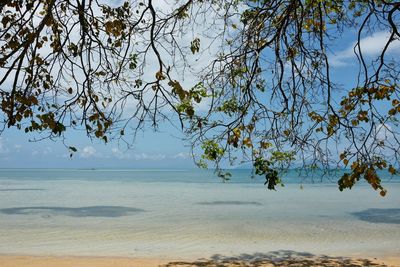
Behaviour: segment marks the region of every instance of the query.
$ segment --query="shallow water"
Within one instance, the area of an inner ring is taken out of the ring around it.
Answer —
[[[277,250],[291,250],[319,254],[354,256],[366,256],[400,255],[400,184],[396,178],[385,183],[389,195],[383,198],[364,183],[350,191],[340,192],[334,183],[304,184],[304,189],[300,189],[299,182],[294,173],[287,174],[287,185],[276,192],[264,190],[262,178],[250,180],[248,171],[235,170],[232,182],[222,183],[209,172],[194,170],[173,171],[169,170],[139,171],[117,170],[0,170],[0,254],[69,255],[86,255],[183,258],[206,257],[216,254],[233,255],[244,253],[262,253]]]

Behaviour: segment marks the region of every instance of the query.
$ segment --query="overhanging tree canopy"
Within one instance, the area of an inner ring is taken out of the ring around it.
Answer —
[[[0,26],[0,91],[3,128],[16,127],[27,132],[40,132],[51,137],[62,136],[68,129],[84,129],[90,137],[102,138],[105,142],[113,138],[128,138],[149,122],[155,127],[161,119],[171,119],[171,113],[175,113],[193,146],[202,148],[204,153],[196,158],[199,165],[204,167],[209,160],[218,166],[221,160],[227,159],[232,162],[252,161],[257,174],[265,175],[268,188],[272,189],[279,183],[278,170],[299,164],[305,168],[329,169],[346,166],[351,167],[339,180],[339,189],[350,188],[360,179],[364,179],[385,196],[377,170],[385,169],[394,174],[399,165],[398,115],[400,111],[399,89],[399,58],[392,50],[399,47],[400,2],[375,0],[351,1],[288,0],[284,1],[215,1],[193,0],[170,3],[162,1],[129,1],[112,5],[106,2],[90,0],[11,0],[0,2],[1,21]],[[343,35],[353,33],[356,40],[353,52],[359,67],[352,80],[340,84],[333,68],[335,47]],[[372,58],[366,55],[362,39],[376,33],[383,33],[384,43],[379,55]]]

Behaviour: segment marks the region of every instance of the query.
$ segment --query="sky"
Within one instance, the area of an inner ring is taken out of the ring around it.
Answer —
[[[168,123],[161,123],[158,133],[148,128],[139,133],[133,146],[129,149],[124,145],[117,142],[106,143],[89,139],[83,132],[71,132],[67,134],[66,143],[74,145],[78,150],[71,158],[68,150],[60,140],[51,140],[33,141],[35,136],[13,129],[6,129],[0,137],[0,168],[109,168],[116,169],[120,168],[127,169],[131,168],[140,169],[158,168],[163,169],[188,169],[196,167],[191,157],[189,144],[183,140],[184,135],[177,129]],[[352,52],[356,36],[354,32],[346,31],[331,53],[331,61],[334,77],[338,81],[342,82],[344,86],[351,86],[357,66]],[[361,42],[366,55],[372,57],[379,53],[385,41],[386,32],[378,32],[364,38]],[[391,45],[391,54],[400,54],[400,41]]]
[[[131,148],[127,148],[126,145],[114,141],[106,144],[96,140],[90,140],[82,133],[70,132],[67,136],[65,142],[69,144],[73,144],[78,150],[71,158],[70,153],[61,140],[50,141],[52,140],[31,141],[34,137],[14,129],[7,130],[0,136],[0,168],[109,168],[116,169],[120,168],[127,169],[131,168],[140,169],[157,168],[168,169],[183,168],[185,169],[196,168],[190,155],[190,149],[182,139],[183,135],[174,128],[164,123],[157,133],[150,129],[148,129],[138,134],[136,141]]]

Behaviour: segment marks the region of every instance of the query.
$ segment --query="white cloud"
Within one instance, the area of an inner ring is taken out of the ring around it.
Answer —
[[[360,40],[360,46],[362,53],[364,57],[375,57],[379,55],[383,50],[390,37],[390,33],[385,31],[380,31],[382,32],[377,32]],[[345,66],[351,64],[356,58],[354,48],[357,42],[353,42],[349,47],[330,56],[330,62],[332,66]],[[393,53],[400,54],[400,40],[395,40],[390,44],[388,48],[387,53]]]
[[[45,155],[49,155],[48,154],[52,153],[52,151],[53,151],[51,147],[47,146],[43,151],[42,149],[42,153]]]
[[[85,158],[97,157],[98,156],[97,152],[95,148],[91,146],[87,146],[83,148],[80,153],[80,157]]]
[[[171,157],[174,159],[189,159],[191,157],[190,153],[187,153],[182,152],[178,153]]]
[[[49,146],[47,146],[39,150],[33,150],[31,153],[32,156],[46,156],[52,153],[53,151],[53,149]],[[18,153],[19,151],[19,149],[23,146],[19,145],[15,145],[14,148],[15,148]]]
[[[142,153],[138,154],[134,154],[133,157],[136,160],[161,160],[166,158],[166,155],[160,153],[158,154],[153,154]]]
[[[112,148],[111,151],[114,156],[115,157],[119,159],[130,159],[132,156],[128,153],[122,151],[117,148]]]
[[[125,151],[125,152],[117,148],[113,148],[112,147],[111,152],[114,157],[122,160],[126,160],[130,159],[135,160],[147,160],[154,161],[168,159],[188,159],[191,157],[190,153],[181,152],[173,155],[167,155],[162,153],[158,153],[154,154],[142,152],[143,153],[136,153],[132,154]]]

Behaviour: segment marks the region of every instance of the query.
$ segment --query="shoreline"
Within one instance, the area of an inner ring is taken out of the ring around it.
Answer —
[[[0,266],[5,267],[76,267],[154,267],[171,262],[171,260],[161,259],[144,258],[103,256],[51,256],[29,255],[6,255],[0,254]]]
[[[274,255],[272,254],[258,254],[254,254],[254,258],[248,257],[251,255],[244,254],[236,257],[224,256],[196,259],[176,259],[123,257],[101,256],[51,256],[29,255],[6,255],[0,254],[0,266],[5,267],[87,267],[178,267],[201,266],[208,267],[222,266],[230,267],[239,266],[243,267],[252,266],[286,266],[294,264],[293,266],[375,266],[382,266],[393,267],[400,266],[400,256],[390,256],[378,258],[360,257],[344,257],[320,255],[316,255],[304,253],[270,256],[272,257],[262,255]]]

